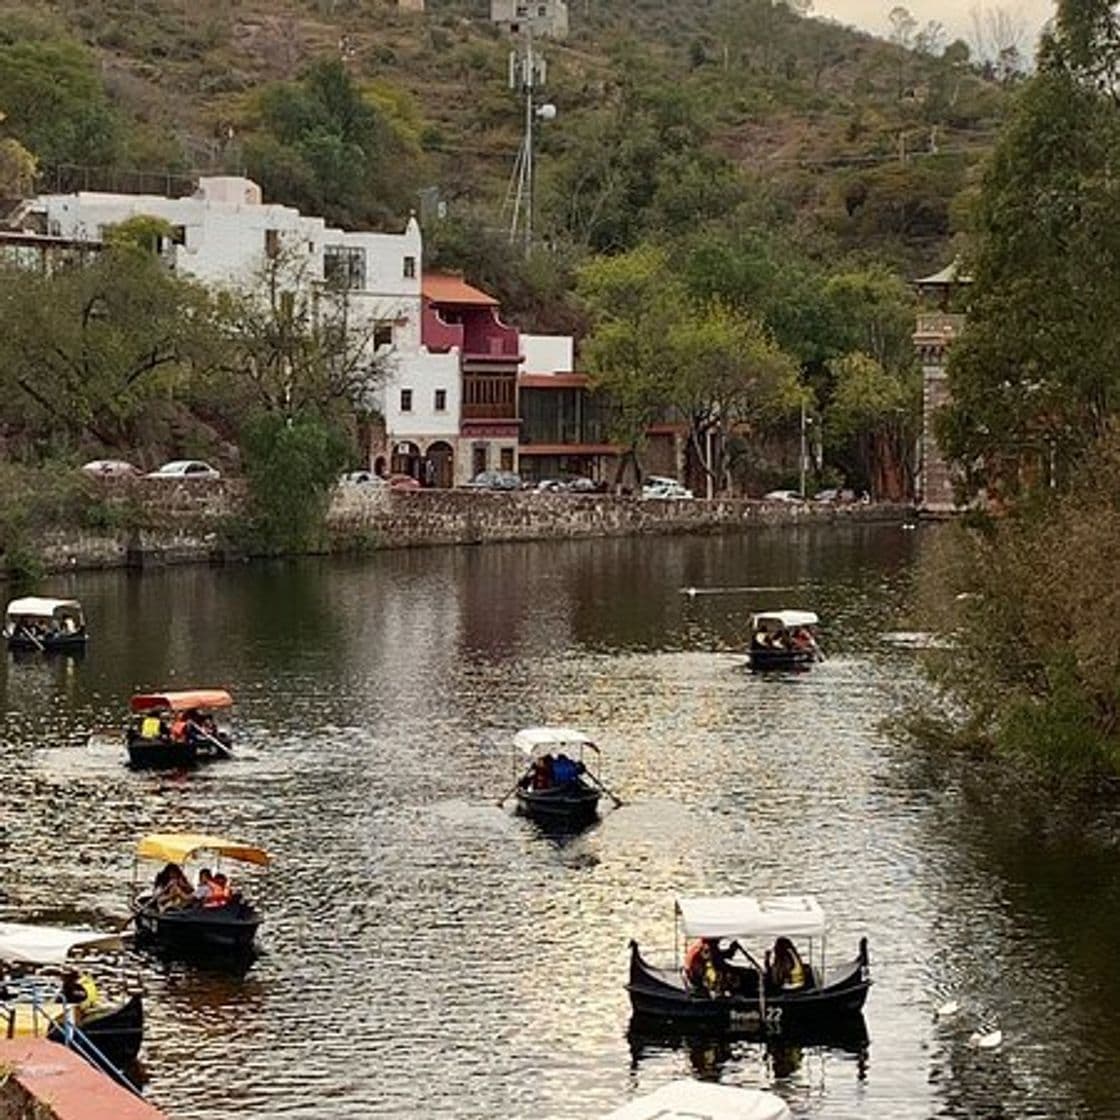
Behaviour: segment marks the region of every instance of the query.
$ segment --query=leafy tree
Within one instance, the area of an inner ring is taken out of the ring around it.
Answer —
[[[264,552],[298,552],[317,546],[329,504],[331,491],[341,470],[348,464],[350,445],[337,426],[313,413],[289,419],[275,412],[262,411],[255,414],[244,427],[241,440],[243,464],[249,485],[251,539],[247,542],[252,550]]]
[[[278,82],[266,88],[258,100],[262,133],[245,142],[245,157],[250,174],[259,181],[268,195],[350,227],[373,223],[402,211],[410,191],[408,152],[386,114],[384,89],[377,98],[365,95],[338,58],[324,58],[313,63],[298,82]]]
[[[14,267],[0,270],[0,328],[6,343],[0,351],[0,387],[9,406],[24,409],[31,424],[75,437],[88,433],[110,447],[130,444],[145,404],[154,396],[174,391],[185,379],[204,316],[205,301],[198,288],[171,275],[157,257],[127,242],[110,240],[106,247],[84,266],[37,273]]]
[[[62,35],[16,21],[0,30],[0,107],[6,115],[6,127],[16,139],[44,163],[114,164],[122,153],[124,132],[121,120],[109,101],[92,55],[84,46]]]
[[[12,138],[0,139],[0,198],[22,197],[30,192],[37,169],[37,162],[32,154],[16,140]]]
[[[1111,305],[1120,280],[1120,187],[1113,170],[1120,137],[1120,113],[1110,94],[1096,88],[1091,59],[1077,58],[1086,36],[1077,30],[1080,4],[1061,4],[1054,34],[1042,41],[1039,72],[1022,91],[987,172],[980,197],[968,328],[950,356],[949,374],[953,403],[941,419],[941,443],[966,474],[967,488],[1012,497],[1039,484],[1065,485],[1081,452],[1106,430],[1120,405],[1120,338],[1111,326]]]

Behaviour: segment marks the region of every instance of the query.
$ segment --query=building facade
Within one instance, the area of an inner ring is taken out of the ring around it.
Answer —
[[[569,14],[566,0],[491,0],[491,21],[511,34],[526,34],[562,39],[567,36],[569,28]]]

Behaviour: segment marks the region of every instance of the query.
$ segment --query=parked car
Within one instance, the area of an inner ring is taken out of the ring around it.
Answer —
[[[605,491],[605,486],[586,476],[578,476],[569,480],[567,484],[568,491],[574,493],[596,493]]]
[[[832,488],[828,488],[818,492],[814,497],[814,501],[825,503],[847,503],[854,502],[856,497],[855,492],[849,489]]]
[[[176,460],[164,464],[157,470],[146,474],[146,478],[178,480],[186,479],[197,480],[216,480],[221,477],[220,472],[203,461],[191,460]]]
[[[476,489],[508,491],[519,490],[522,485],[520,476],[514,472],[495,470],[489,470],[480,472],[466,484],[469,488]]]
[[[386,485],[386,480],[380,478],[369,470],[355,470],[343,473],[339,478],[338,485],[343,486],[372,485]]]
[[[689,500],[694,498],[692,491],[684,486],[675,479],[663,476],[648,476],[642,488],[642,499],[678,500]]]
[[[384,480],[392,490],[412,491],[423,489],[419,480],[407,474],[393,474]]]
[[[763,500],[773,502],[798,503],[803,501],[803,497],[799,492],[787,489],[771,490],[763,495]]]
[[[538,493],[563,493],[568,489],[567,484],[561,479],[551,478],[539,480],[534,489]]]
[[[105,459],[103,460],[94,460],[83,464],[80,469],[83,473],[95,477],[138,477],[142,472],[135,466],[125,461]]]

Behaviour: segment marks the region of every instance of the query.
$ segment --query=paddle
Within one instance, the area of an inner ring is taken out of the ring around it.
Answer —
[[[497,805],[498,807],[502,807],[509,797],[516,793],[521,784],[520,778],[517,783],[506,792],[501,799],[498,800]]]
[[[614,793],[603,784],[601,780],[589,771],[585,771],[585,776],[590,780],[604,793],[610,798],[616,808],[622,807],[623,803]]]
[[[188,725],[200,736],[214,745],[223,755],[227,759],[233,757],[233,752],[229,747],[216,737],[210,734],[197,724],[190,720]]]
[[[25,635],[35,646],[38,651],[42,652],[45,648],[44,644],[29,627],[24,627],[23,630]]]

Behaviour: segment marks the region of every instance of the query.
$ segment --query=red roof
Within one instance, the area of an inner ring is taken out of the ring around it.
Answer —
[[[495,307],[499,305],[499,301],[486,293],[466,283],[461,275],[454,274],[425,272],[422,277],[422,295],[432,303]]]

